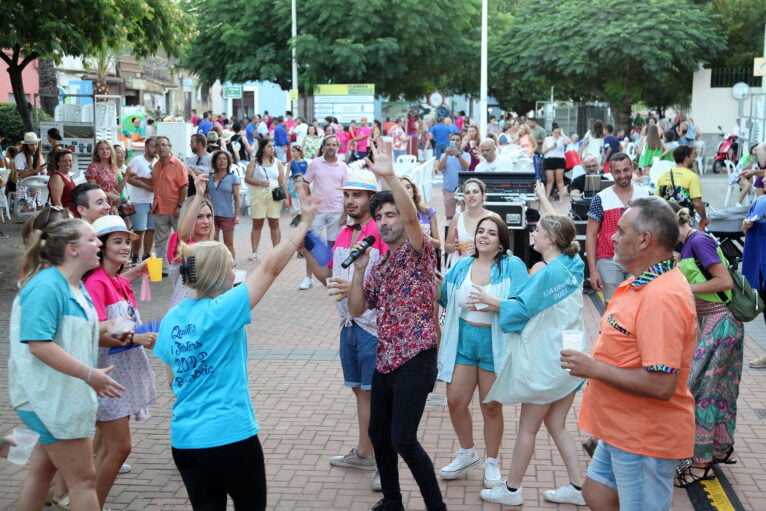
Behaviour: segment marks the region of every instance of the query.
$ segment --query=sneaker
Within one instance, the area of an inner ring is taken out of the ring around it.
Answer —
[[[258,256],[256,252],[254,252],[248,257],[248,261],[257,261]]]
[[[499,485],[504,484],[496,458],[486,457],[484,467],[485,468],[483,482],[484,487],[489,489]]]
[[[377,502],[371,509],[371,511],[404,511],[405,508],[401,502],[394,503],[384,498]]]
[[[544,498],[548,501],[558,503],[573,504],[579,506],[585,506],[586,504],[581,491],[576,489],[571,483],[569,483],[555,490],[549,490],[544,492]]]
[[[445,480],[450,480],[455,479],[479,466],[481,463],[481,459],[476,452],[474,448],[466,449],[460,449],[455,453],[457,456],[452,462],[440,470],[440,476]]]
[[[131,264],[134,266],[136,266],[138,263],[139,258],[138,255],[133,255],[131,259]]]
[[[129,473],[132,469],[132,466],[126,463],[123,463],[119,470],[118,474],[125,474]]]
[[[312,287],[312,281],[311,277],[307,276],[303,279],[303,280],[299,286],[299,290],[306,290]]]
[[[378,473],[377,469],[371,485],[372,491],[377,492],[381,492],[382,490],[382,486],[379,471]]]
[[[750,361],[749,365],[751,368],[758,369],[762,369],[766,368],[766,356],[764,356],[757,359],[754,359]]]
[[[336,456],[330,459],[330,464],[338,467],[353,468],[370,471],[376,470],[375,456],[362,457],[358,454],[356,448],[352,448],[346,455]]]
[[[489,502],[498,503],[510,506],[518,506],[523,505],[523,490],[520,486],[514,493],[510,491],[505,483],[490,489],[485,489],[481,490],[480,495],[481,499]]]

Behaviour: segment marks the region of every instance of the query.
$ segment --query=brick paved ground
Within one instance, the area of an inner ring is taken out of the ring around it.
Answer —
[[[369,490],[372,474],[329,466],[329,458],[351,448],[357,431],[352,393],[343,387],[337,352],[338,322],[334,307],[319,283],[306,292],[296,289],[304,274],[304,262],[294,258],[252,315],[252,324],[248,327],[250,386],[266,458],[270,510],[319,509],[366,510],[380,497]],[[172,396],[157,358],[150,355],[157,378],[158,402],[149,421],[133,424],[133,451],[128,461],[134,468],[130,474],[119,476],[106,505],[113,510],[188,510],[189,506],[185,490],[171,459],[168,434]],[[766,508],[766,461],[766,422],[755,413],[766,408],[766,402],[759,391],[766,383],[766,373],[745,368],[743,374],[737,435],[738,464],[723,468],[747,510]],[[543,429],[539,434],[535,455],[524,481],[526,510],[572,508],[544,502],[541,491],[558,487],[567,481],[565,469],[551,440]],[[420,427],[421,440],[438,468],[448,463],[458,446],[449,419],[443,382],[437,385]],[[7,332],[10,303],[14,295],[12,257],[21,252],[17,226],[5,225],[0,228],[12,237],[0,241],[0,332]],[[449,508],[461,510],[495,510],[499,505],[480,502],[481,470],[475,470],[467,479],[440,483]],[[0,509],[11,509],[26,469],[0,461]],[[506,431],[499,461],[506,476],[509,468],[517,423],[518,406],[505,407]],[[160,317],[166,310],[171,284],[167,281],[153,286],[153,301],[139,304],[144,319]],[[19,423],[8,402],[5,363],[0,366],[0,432],[8,431]],[[759,320],[749,325],[745,349],[746,360],[762,354],[766,345],[764,324]],[[405,465],[400,470],[406,509],[424,509],[417,487]],[[244,261],[249,251],[249,222],[244,218],[236,237],[240,269],[251,270],[256,264]],[[598,313],[590,300],[586,300],[585,315],[588,336],[592,343],[598,329]],[[720,201],[726,176],[704,176],[702,186]],[[578,394],[568,425],[580,441],[586,437],[575,428],[581,398]],[[673,509],[684,510],[692,509],[684,491],[675,491]],[[8,359],[8,341],[0,342],[0,360]],[[474,428],[478,447],[483,445],[481,425],[478,421]],[[265,232],[261,252],[271,245]],[[474,417],[481,418],[477,402],[473,402]],[[286,213],[281,220],[284,233],[289,219]],[[586,469],[586,460],[581,457],[582,469]]]

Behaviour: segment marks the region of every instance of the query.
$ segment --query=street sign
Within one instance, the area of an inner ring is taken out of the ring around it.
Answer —
[[[223,86],[223,99],[242,99],[242,86]]]
[[[766,58],[754,58],[754,76],[766,76]]]
[[[299,98],[299,93],[298,89],[290,89],[289,92],[289,100],[292,101],[297,101]]]

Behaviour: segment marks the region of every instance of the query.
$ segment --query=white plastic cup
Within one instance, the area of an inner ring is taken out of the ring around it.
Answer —
[[[562,333],[562,350],[573,350],[577,351],[582,352],[584,348],[584,332],[576,330],[563,330]]]
[[[7,460],[12,463],[20,465],[25,465],[28,461],[35,446],[39,438],[39,434],[26,428],[21,427],[13,428],[13,436],[17,445],[11,445],[8,453]]]

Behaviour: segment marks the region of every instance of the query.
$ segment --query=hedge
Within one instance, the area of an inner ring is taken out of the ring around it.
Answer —
[[[0,130],[4,133],[5,137],[4,146],[20,142],[23,138],[24,132],[24,127],[21,118],[18,113],[15,103],[0,103]],[[39,120],[44,121],[53,120],[53,118],[45,112],[41,110],[39,112]],[[34,112],[32,112],[32,117],[34,120]],[[39,132],[37,136],[42,136]]]

